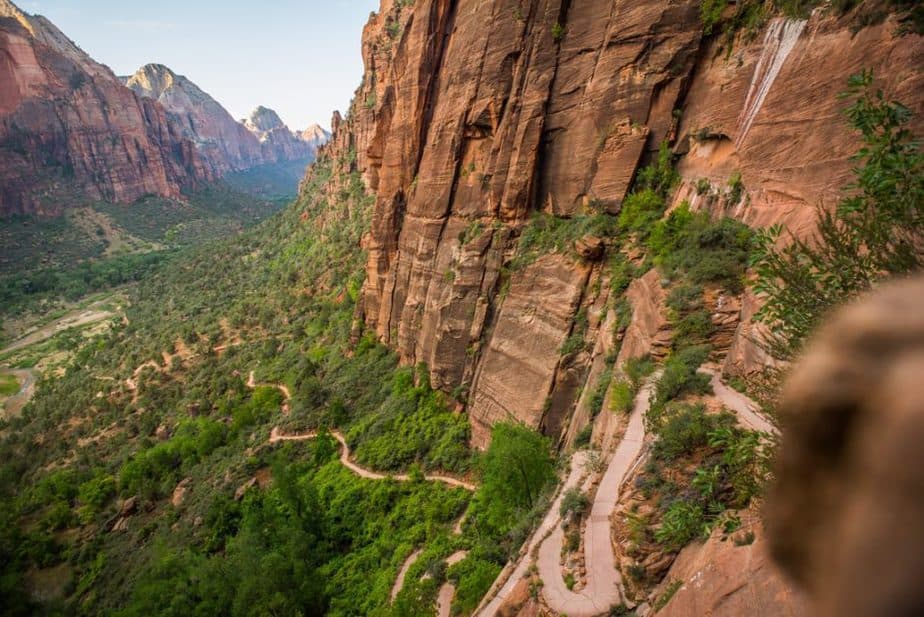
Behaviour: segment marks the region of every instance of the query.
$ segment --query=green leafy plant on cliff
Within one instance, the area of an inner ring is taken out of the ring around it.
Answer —
[[[819,208],[817,230],[811,238],[801,239],[788,232],[783,226],[775,226],[759,234],[754,266],[758,276],[754,289],[765,301],[757,317],[773,329],[767,346],[776,357],[787,359],[792,358],[829,310],[871,287],[877,280],[918,270],[922,267],[921,241],[924,236],[924,160],[919,139],[908,128],[913,114],[901,103],[887,100],[883,92],[873,86],[873,73],[865,71],[850,78],[848,91],[842,96],[851,102],[845,112],[852,126],[862,134],[865,144],[855,156],[855,181],[847,187],[847,192],[834,210]]]

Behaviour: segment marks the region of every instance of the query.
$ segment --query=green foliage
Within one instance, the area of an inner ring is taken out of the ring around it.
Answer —
[[[87,522],[93,519],[116,494],[116,481],[114,477],[108,474],[98,473],[95,477],[81,484],[78,491],[78,499],[82,506],[80,513],[81,519]]]
[[[610,275],[610,286],[611,292],[614,297],[618,296],[625,292],[631,282],[637,275],[636,269],[623,253],[615,251],[612,256],[609,263]]]
[[[655,161],[640,171],[635,186],[644,190],[651,190],[663,198],[667,197],[680,180],[680,176],[673,166],[673,155],[667,141],[660,143],[658,155]]]
[[[183,470],[200,461],[225,443],[228,428],[215,420],[203,419],[185,421],[179,425],[174,437],[137,453],[133,458],[122,466],[119,475],[120,492],[124,495],[139,494],[149,498],[153,498],[164,495],[173,489]]]
[[[583,515],[590,505],[590,500],[579,488],[573,487],[564,493],[560,506],[560,514],[564,519],[572,516],[579,517]]]
[[[14,375],[6,374],[2,374],[0,377],[0,396],[10,396],[16,394],[20,389],[20,385],[18,380]]]
[[[711,221],[709,215],[704,212],[693,213],[685,201],[665,219],[655,223],[648,241],[648,246],[657,264],[669,275],[684,274],[688,281],[694,283],[714,283],[721,284],[733,293],[739,293],[743,288],[742,282],[751,251],[753,234],[747,226],[730,218],[724,218],[716,222]]]
[[[662,217],[666,206],[664,198],[652,189],[642,189],[627,196],[622,205],[618,220],[619,226],[622,230],[633,232],[646,236],[651,227]]]
[[[678,550],[690,541],[704,533],[705,513],[701,504],[679,500],[672,503],[664,513],[661,525],[655,532],[655,540],[670,550]]]
[[[665,362],[662,376],[658,380],[655,389],[655,399],[649,414],[649,418],[668,402],[689,393],[696,394],[711,392],[710,380],[709,376],[703,373],[698,373],[697,369],[708,358],[709,348],[705,346],[694,346],[674,352]]]
[[[563,218],[541,212],[535,214],[521,232],[516,256],[509,266],[515,270],[533,263],[538,257],[551,253],[569,254],[575,257],[574,242],[587,235],[606,237],[614,235],[616,227],[614,217],[604,213],[584,215],[577,215],[571,218]]]
[[[634,233],[641,239],[646,238],[652,226],[662,217],[666,207],[666,199],[679,180],[679,175],[673,167],[673,156],[666,141],[661,143],[657,159],[639,172],[633,190],[623,202],[618,221],[619,229]]]
[[[480,462],[482,485],[480,492],[487,498],[498,502],[498,506],[516,509],[528,509],[532,507],[545,487],[554,479],[554,462],[551,455],[551,447],[547,439],[527,428],[516,424],[500,423],[493,426],[491,443]]]
[[[631,382],[619,379],[613,381],[610,390],[610,410],[616,412],[629,413],[631,411],[636,393]]]
[[[398,21],[389,21],[386,25],[386,30],[389,38],[393,39],[397,39],[401,36],[403,29],[401,23]]]
[[[671,403],[664,407],[656,417],[650,419],[651,429],[656,438],[652,451],[652,458],[640,482],[647,490],[660,492],[661,525],[654,530],[654,539],[669,550],[677,550],[696,537],[706,537],[718,523],[726,520],[727,534],[735,529],[727,524],[734,521],[725,514],[728,508],[738,509],[746,507],[752,498],[761,493],[769,471],[770,455],[759,434],[736,427],[734,416],[729,413],[708,414],[703,405]],[[700,461],[688,477],[689,489],[678,492],[673,487],[678,475],[673,471],[670,483],[660,477],[661,469],[681,470],[688,469],[694,461]]]
[[[700,7],[700,15],[703,26],[703,30],[706,35],[712,34],[714,27],[721,20],[722,14],[728,5],[728,0],[701,0]]]
[[[554,41],[557,42],[561,41],[565,33],[565,29],[559,22],[555,22],[552,27],[552,36]]]
[[[758,235],[758,248],[754,264],[759,277],[754,288],[766,302],[756,316],[772,327],[773,336],[769,344],[770,351],[779,358],[790,359],[801,349],[803,342],[829,310],[868,289],[881,279],[918,270],[923,265],[919,249],[924,230],[924,158],[918,141],[907,127],[912,118],[910,110],[899,103],[887,101],[881,90],[874,90],[872,73],[864,72],[851,78],[845,97],[851,101],[845,112],[853,127],[862,134],[865,144],[856,155],[855,181],[834,211],[820,210],[818,230],[808,241],[792,237],[782,246],[783,227],[776,226]]]
[[[491,561],[477,558],[469,558],[449,568],[448,577],[456,582],[456,594],[453,600],[453,610],[462,614],[470,614],[478,605],[501,571],[501,566]]]
[[[744,192],[744,187],[740,171],[737,171],[733,173],[728,182],[728,191],[726,195],[726,200],[729,205],[736,205],[740,203]]]
[[[415,387],[413,369],[405,368],[396,371],[392,379],[390,392],[378,408],[360,418],[347,435],[351,442],[357,444],[356,454],[359,461],[371,467],[387,470],[402,469],[415,462],[421,462],[426,469],[441,469],[462,472],[469,468],[470,456],[467,446],[470,436],[470,427],[465,417],[454,413],[447,407],[442,394],[431,389],[425,381]]]
[[[672,462],[709,444],[711,431],[727,424],[734,419],[726,415],[707,414],[703,405],[674,404],[668,405],[652,423],[652,431],[657,437],[652,452],[653,458],[666,462]]]
[[[670,582],[661,595],[657,598],[653,604],[654,613],[655,612],[659,611],[666,606],[676,593],[683,585],[683,580],[675,580]]]

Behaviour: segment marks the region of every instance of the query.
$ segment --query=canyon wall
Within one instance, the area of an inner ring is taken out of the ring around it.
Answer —
[[[118,79],[109,68],[93,60],[44,17],[26,14],[7,0],[0,0],[0,216],[21,214],[58,215],[67,208],[95,200],[129,203],[150,194],[179,199],[182,191],[217,179],[230,172],[289,162],[309,162],[329,135],[317,125],[298,133],[289,130],[273,111],[260,106],[246,122],[238,122],[217,102],[188,79],[161,65],[147,65],[130,78]]]
[[[164,108],[152,100],[140,98],[124,86],[108,68],[95,62],[46,19],[25,14],[6,0],[0,0],[0,179],[0,214],[59,214],[64,208],[92,198],[127,203],[149,194],[179,198],[181,188],[214,179],[215,171],[170,121]]]
[[[848,127],[837,95],[860,68],[872,68],[886,93],[913,108],[919,130],[924,112],[924,42],[918,34],[899,34],[895,17],[860,29],[856,17],[817,9],[807,21],[774,17],[752,36],[740,33],[729,47],[723,36],[704,37],[697,0],[418,0],[412,4],[383,0],[380,12],[371,16],[363,35],[364,78],[346,118],[334,117],[335,133],[325,154],[358,169],[377,196],[371,229],[363,241],[368,253],[367,277],[357,316],[408,364],[427,363],[432,383],[466,405],[477,447],[487,443],[491,423],[507,418],[522,421],[555,437],[575,434],[567,425],[594,358],[595,339],[615,334],[598,326],[608,301],[607,268],[597,251],[562,251],[527,262],[513,261],[520,232],[537,211],[568,218],[591,212],[618,213],[639,166],[649,161],[663,140],[671,145],[683,181],[673,200],[759,226],[784,222],[803,235],[812,229],[816,206],[834,204],[848,179],[859,138]],[[742,373],[760,368],[768,359],[748,341],[756,300],[747,293],[743,297],[717,296],[712,305],[722,338],[716,348],[729,371]],[[621,358],[665,349],[664,322],[640,305]],[[644,305],[651,299],[639,285],[658,286],[654,272],[629,293],[629,302]],[[577,335],[587,340],[583,351],[562,354],[564,341]],[[727,185],[739,173],[742,187],[737,203],[729,203]]]

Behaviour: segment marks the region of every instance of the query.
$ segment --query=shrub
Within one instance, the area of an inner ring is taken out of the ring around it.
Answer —
[[[456,581],[456,593],[453,603],[453,613],[470,614],[477,606],[500,572],[501,567],[495,563],[469,556],[468,558],[451,567],[447,574],[450,579]]]
[[[703,534],[707,529],[705,523],[705,512],[700,504],[679,500],[672,503],[664,513],[660,526],[655,532],[655,541],[671,550],[678,550],[684,546],[693,539]]]
[[[728,5],[728,0],[702,0],[700,6],[700,15],[703,26],[703,30],[706,35],[712,34],[714,27],[721,19],[723,11]]]
[[[554,41],[559,42],[563,37],[565,33],[564,27],[558,22],[555,22],[552,27],[552,36]]]
[[[610,390],[610,411],[628,413],[632,410],[635,394],[635,390],[630,382],[619,379],[613,381]]]
[[[709,282],[721,284],[736,294],[743,288],[742,281],[751,252],[753,233],[743,224],[727,217],[713,223],[706,212],[692,213],[688,203],[684,202],[667,217],[654,225],[647,243],[657,264],[670,276],[678,272],[686,274],[690,282],[700,284]]]
[[[697,372],[698,367],[707,359],[710,349],[706,346],[694,346],[676,352],[664,363],[664,371],[655,388],[655,401],[654,408],[664,405],[669,401],[688,393],[701,394],[709,392],[711,379],[708,375]]]
[[[720,422],[727,422],[724,416],[706,414],[704,406],[700,404],[695,405],[673,404],[666,407],[653,429],[657,439],[653,445],[652,456],[656,459],[669,462],[690,454],[696,450],[709,444],[711,432],[717,428]]]
[[[643,189],[627,196],[622,205],[618,220],[619,227],[623,230],[638,233],[643,237],[647,236],[648,231],[662,216],[666,206],[664,198],[652,189]]]
[[[576,486],[567,490],[562,497],[559,511],[562,518],[567,518],[571,516],[580,517],[585,513],[590,504],[589,498]]]

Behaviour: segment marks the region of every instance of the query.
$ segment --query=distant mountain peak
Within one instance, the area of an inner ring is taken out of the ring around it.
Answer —
[[[261,105],[251,112],[248,118],[243,121],[246,127],[254,132],[261,133],[271,131],[278,129],[286,128],[286,126],[277,113],[273,110]]]

